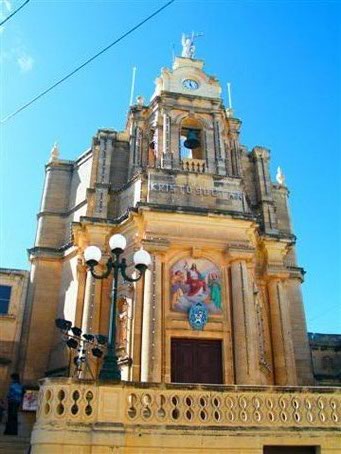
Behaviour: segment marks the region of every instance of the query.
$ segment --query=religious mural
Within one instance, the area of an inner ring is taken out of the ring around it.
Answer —
[[[188,312],[195,303],[203,303],[206,307],[209,314],[222,313],[222,302],[221,279],[219,269],[210,261],[206,259],[193,259],[189,258],[178,261],[174,264],[170,271],[171,293],[171,306],[174,311],[183,312]]]

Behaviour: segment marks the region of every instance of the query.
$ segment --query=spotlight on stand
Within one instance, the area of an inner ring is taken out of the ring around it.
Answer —
[[[95,336],[91,334],[83,334],[83,338],[87,341],[90,342],[94,342],[95,338]]]
[[[71,329],[72,325],[73,324],[69,321],[64,319],[59,318],[55,320],[55,324],[57,328],[63,331],[68,331]]]
[[[81,336],[82,332],[83,331],[79,328],[75,326],[71,328],[72,333],[76,336],[79,337]]]
[[[103,352],[100,348],[96,347],[91,350],[93,355],[94,356],[98,358],[101,358],[103,354]]]
[[[100,334],[82,333],[82,329],[76,326],[72,326],[72,322],[62,319],[56,319],[55,322],[56,327],[61,331],[62,337],[70,351],[70,358],[75,366],[75,369],[72,375],[81,378],[86,378],[86,373],[87,369],[93,380],[95,378],[88,361],[90,355],[98,359],[102,357],[107,344],[107,337]]]
[[[98,343],[98,344],[103,345],[105,345],[106,344],[108,340],[107,336],[106,336],[99,334],[97,336],[96,334],[96,339]]]
[[[66,342],[67,346],[72,349],[76,349],[78,348],[78,344],[77,340],[76,340],[73,338],[69,338]]]

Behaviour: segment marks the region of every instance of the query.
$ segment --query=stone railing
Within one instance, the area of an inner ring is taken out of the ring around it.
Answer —
[[[125,426],[136,425],[198,426],[202,429],[213,427],[222,427],[257,428],[274,427],[302,429],[307,428],[331,429],[340,427],[341,415],[341,392],[335,388],[272,387],[179,385],[122,383],[109,385],[99,382],[89,382],[66,379],[45,379],[39,395],[39,405],[36,428],[49,425],[89,424],[89,428],[94,423],[119,423]]]
[[[181,166],[182,170],[189,172],[201,173],[205,173],[206,171],[206,162],[205,160],[197,159],[182,159],[181,162]]]

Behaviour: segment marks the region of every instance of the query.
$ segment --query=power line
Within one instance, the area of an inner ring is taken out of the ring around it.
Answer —
[[[30,0],[26,0],[22,5],[15,10],[0,23],[0,27],[4,24],[17,13],[26,5],[28,4]]]
[[[309,320],[308,318],[308,323],[311,323],[315,321],[325,317],[325,316],[331,314],[329,313],[336,309],[336,307],[339,307],[339,305],[338,304],[331,306],[331,307],[322,313],[321,313]]]
[[[19,113],[27,108],[35,102],[51,91],[59,85],[64,82],[105,52],[143,25],[173,3],[176,1],[174,0],[170,0],[165,4],[135,26],[122,35],[117,39],[90,58],[83,63],[51,86],[39,94],[31,100],[1,120],[1,123],[4,123],[15,116]]]

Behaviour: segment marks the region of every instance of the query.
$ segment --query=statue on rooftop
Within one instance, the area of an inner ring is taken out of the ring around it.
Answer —
[[[193,60],[195,51],[194,39],[198,37],[203,35],[203,33],[196,33],[196,35],[193,31],[191,35],[185,35],[183,32],[182,37],[182,47],[183,47],[181,56],[185,58],[189,58]]]
[[[276,179],[279,185],[284,186],[285,184],[285,177],[283,173],[281,168],[279,166],[277,169]]]

